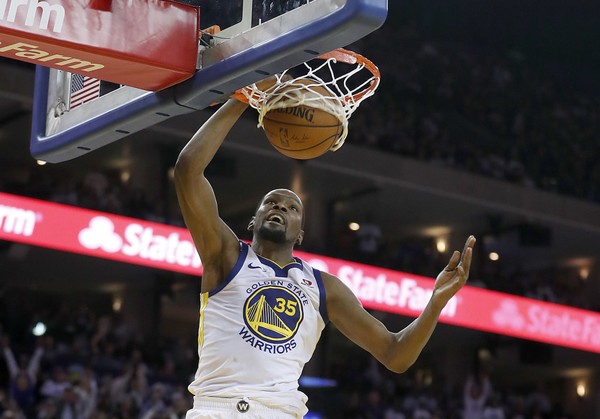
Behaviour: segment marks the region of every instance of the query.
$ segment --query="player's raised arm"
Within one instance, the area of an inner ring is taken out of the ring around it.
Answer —
[[[326,289],[328,313],[330,320],[348,338],[369,352],[390,370],[397,372],[404,372],[414,363],[429,340],[438,321],[441,312],[448,302],[462,287],[468,278],[475,238],[471,235],[466,241],[463,253],[455,251],[448,264],[438,276],[436,280],[433,293],[423,312],[407,327],[396,333],[390,332],[383,324],[368,313],[348,287],[343,284],[337,277],[323,273]]]
[[[175,166],[175,183],[178,200],[185,223],[190,232],[203,263],[203,272],[202,291],[208,291],[216,287],[226,276],[234,265],[239,254],[239,240],[219,216],[217,203],[212,187],[205,177],[204,172],[231,129],[248,106],[234,99],[230,99],[196,132],[181,152]]]

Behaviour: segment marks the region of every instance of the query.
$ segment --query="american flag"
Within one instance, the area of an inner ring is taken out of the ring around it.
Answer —
[[[100,96],[100,80],[87,76],[76,74],[71,74],[70,104],[69,108],[72,109]]]

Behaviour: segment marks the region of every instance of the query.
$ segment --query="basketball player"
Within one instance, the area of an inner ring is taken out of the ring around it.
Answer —
[[[470,235],[462,252],[455,251],[446,267],[437,278],[431,299],[419,317],[403,330],[393,333],[366,311],[349,288],[333,275],[315,269],[293,255],[294,246],[303,241],[304,207],[298,195],[288,189],[277,189],[267,193],[260,202],[247,228],[253,232],[252,245],[241,242],[220,217],[214,193],[203,173],[228,133],[248,105],[231,98],[197,131],[180,153],[175,170],[176,190],[183,215],[203,263],[198,344],[199,364],[194,380],[188,388],[194,395],[194,405],[185,418],[299,418],[305,414],[307,397],[298,390],[298,381],[305,364],[311,357],[325,324],[330,321],[347,337],[370,353],[390,370],[400,373],[408,369],[415,361],[430,338],[443,308],[467,280],[475,238]]]

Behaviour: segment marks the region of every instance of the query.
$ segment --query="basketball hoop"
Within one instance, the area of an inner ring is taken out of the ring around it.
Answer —
[[[291,76],[291,68],[276,76],[276,81],[274,85],[263,91],[255,83],[237,91],[231,96],[248,104],[259,112],[258,126],[262,128],[264,115],[273,110],[303,105],[320,109],[337,117],[342,125],[342,130],[337,140],[329,150],[334,151],[342,146],[348,134],[348,121],[353,113],[364,100],[373,95],[380,82],[380,71],[370,60],[355,52],[340,48],[320,56],[299,66],[304,73],[296,77]]]

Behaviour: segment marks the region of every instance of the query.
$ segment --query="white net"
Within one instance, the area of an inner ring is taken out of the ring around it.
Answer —
[[[348,133],[348,121],[352,114],[365,99],[373,95],[379,83],[379,73],[376,67],[362,56],[349,51],[341,50],[350,54],[344,55],[344,63],[353,65],[349,72],[346,68],[342,75],[336,75],[335,67],[341,55],[327,57],[322,60],[315,60],[303,63],[307,73],[293,78],[288,70],[276,75],[277,81],[273,86],[263,91],[255,83],[240,90],[250,106],[258,111],[258,126],[262,128],[264,116],[273,110],[301,106],[306,106],[318,109],[333,115],[340,121],[342,128],[340,135],[330,150],[335,151],[343,145]],[[367,61],[369,65],[362,61]]]

